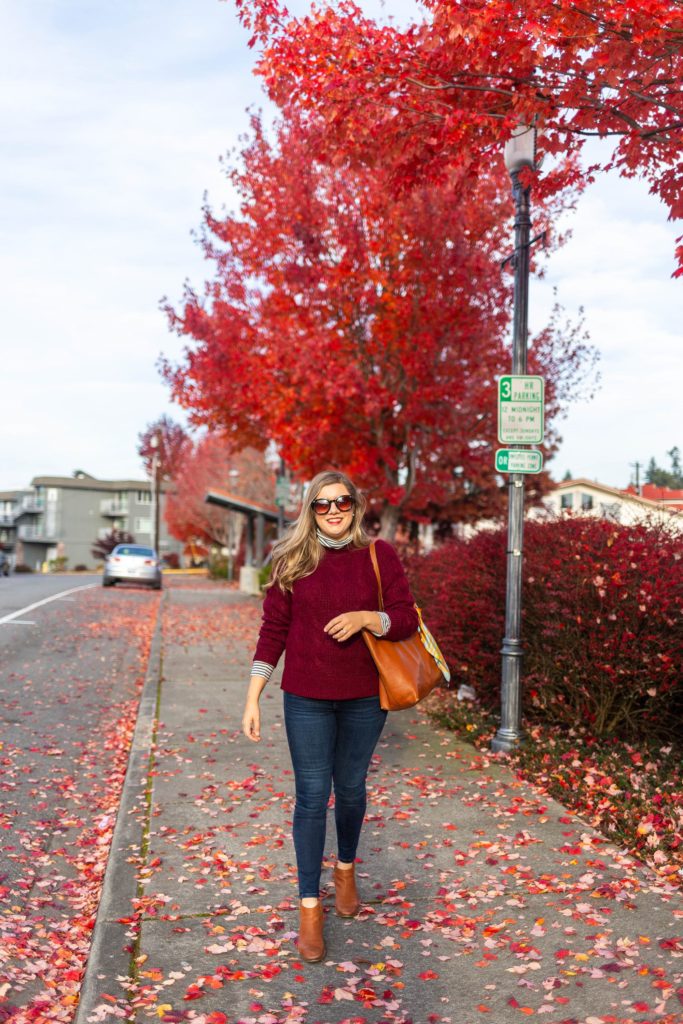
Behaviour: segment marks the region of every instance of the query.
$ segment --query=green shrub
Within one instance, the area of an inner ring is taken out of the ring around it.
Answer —
[[[262,566],[259,572],[259,584],[262,591],[264,590],[270,580],[272,568],[272,563],[268,562],[266,565]]]
[[[228,574],[228,559],[224,556],[215,556],[210,559],[208,569],[209,578],[214,579],[222,579],[227,580]]]

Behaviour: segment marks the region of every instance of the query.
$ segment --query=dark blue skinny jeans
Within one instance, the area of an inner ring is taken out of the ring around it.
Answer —
[[[335,794],[335,815],[338,860],[349,863],[354,861],[366,809],[366,778],[372,755],[385,723],[387,712],[381,709],[378,697],[343,700],[324,700],[301,697],[284,692],[285,724],[295,778],[296,799],[293,822],[293,836],[297,862],[300,898],[319,897],[320,879],[325,840],[327,808],[332,786]]]

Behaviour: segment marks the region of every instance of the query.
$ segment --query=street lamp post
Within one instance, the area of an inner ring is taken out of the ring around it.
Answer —
[[[281,456],[280,461],[276,487],[276,503],[278,508],[277,535],[278,541],[284,536],[285,523],[285,505],[287,501],[285,494],[288,489],[288,481],[286,473],[286,466],[283,458]]]
[[[227,561],[227,578],[228,582],[233,582],[234,576],[234,558],[235,552],[233,551],[235,530],[234,531],[236,513],[232,511],[227,511],[227,546],[228,550]],[[233,494],[233,486],[236,482],[236,478],[240,475],[240,471],[234,468],[228,469],[229,485],[228,483],[230,493]]]
[[[491,744],[492,752],[509,752],[521,743],[521,662],[523,654],[521,636],[523,535],[524,499],[524,475],[519,473],[509,475],[505,633],[502,649],[501,710],[501,724]],[[506,166],[511,176],[513,197],[515,201],[514,300],[512,375],[522,375],[527,373],[527,351],[530,231],[530,189],[522,185],[518,175],[523,168],[533,168],[535,160],[536,128],[520,125],[506,145],[504,155]]]
[[[153,549],[159,556],[159,536],[160,502],[159,455],[158,451],[160,440],[156,432],[151,438],[149,442],[153,450],[152,461],[152,515]]]

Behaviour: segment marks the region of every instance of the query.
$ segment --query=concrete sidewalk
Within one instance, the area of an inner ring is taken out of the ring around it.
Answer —
[[[259,601],[199,580],[167,587],[142,701],[76,1024],[115,1020],[198,1021],[202,1024],[320,1024],[400,1022],[418,1024],[503,1024],[539,1014],[546,1023],[683,1021],[683,901],[679,892],[600,837],[566,809],[519,781],[499,758],[481,756],[415,711],[390,715],[371,770],[368,815],[358,856],[363,911],[352,921],[335,917],[331,899],[335,833],[330,815],[325,872],[327,961],[311,966],[297,959],[297,892],[291,832],[293,786],[277,678],[264,693],[262,744],[250,744],[240,732],[244,692],[260,617]]]

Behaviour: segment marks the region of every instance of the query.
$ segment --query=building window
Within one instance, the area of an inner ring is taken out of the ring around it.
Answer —
[[[151,517],[136,517],[134,529],[135,533],[141,533],[151,535],[152,529],[152,522]]]
[[[561,494],[561,508],[564,510],[573,509],[573,493]]]
[[[136,499],[137,504],[151,504],[152,498],[151,491],[147,490],[142,491],[138,490],[137,492]]]
[[[619,502],[612,503],[601,503],[600,508],[600,512],[603,518],[609,521],[617,523],[621,522],[621,506]]]
[[[589,511],[593,509],[593,499],[592,495],[588,494],[581,494],[581,509],[584,511]]]

